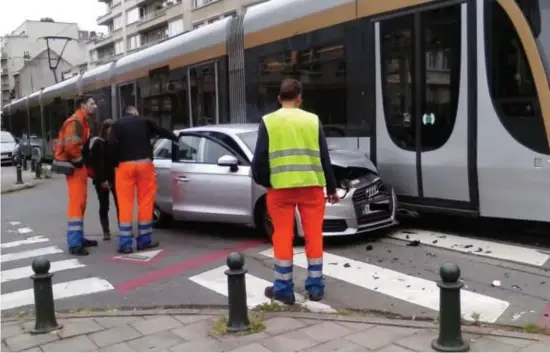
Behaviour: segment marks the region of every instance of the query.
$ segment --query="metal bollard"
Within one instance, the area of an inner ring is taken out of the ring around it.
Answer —
[[[439,322],[440,328],[438,338],[432,341],[431,345],[434,350],[440,352],[466,352],[470,350],[469,343],[464,341],[462,337],[461,327],[462,323],[460,297],[461,299],[460,291],[464,284],[459,280],[460,276],[460,270],[459,266],[453,263],[445,263],[440,268],[440,273],[441,281],[437,284],[440,289],[440,309]]]
[[[247,296],[246,291],[245,275],[247,271],[244,267],[245,260],[243,255],[238,252],[234,252],[229,254],[226,261],[229,269],[224,272],[228,278],[228,315],[227,332],[239,332],[248,330],[250,323],[248,316]]]
[[[53,274],[49,273],[50,263],[47,259],[40,257],[32,261],[32,268],[35,274],[31,276],[33,283],[36,320],[34,329],[31,330],[31,334],[43,334],[62,328],[62,326],[57,323],[55,315],[52,281]]]
[[[16,166],[16,175],[17,181],[16,179],[16,184],[23,184],[22,175],[22,174],[21,155],[19,155],[15,157],[17,159],[15,160]]]
[[[27,171],[28,170],[28,166],[26,157],[22,156],[22,166],[24,171]]]
[[[36,163],[34,159],[31,159],[31,172],[35,172],[36,168]]]
[[[40,179],[42,178],[41,174],[42,172],[42,163],[40,162],[36,162],[35,171],[35,179]]]

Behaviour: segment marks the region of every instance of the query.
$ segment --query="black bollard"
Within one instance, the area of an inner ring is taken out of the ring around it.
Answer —
[[[41,162],[36,162],[35,171],[35,179],[41,179],[42,166]]]
[[[440,268],[440,273],[441,281],[437,283],[440,290],[440,307],[439,322],[440,328],[438,338],[432,341],[431,347],[436,351],[443,352],[466,352],[470,350],[469,343],[464,341],[462,337],[461,327],[462,323],[460,298],[461,298],[460,291],[464,284],[460,279],[460,268],[455,263],[445,263]]]
[[[33,283],[36,320],[34,329],[31,330],[31,334],[41,334],[50,332],[62,328],[62,326],[57,323],[55,314],[52,281],[53,274],[49,273],[50,263],[47,259],[40,257],[32,261],[32,268],[35,274],[31,276]]]
[[[22,174],[21,156],[19,155],[15,157],[17,159],[15,160],[16,166],[16,175],[17,181],[16,179],[16,184],[23,184],[22,175]]]
[[[246,290],[245,275],[247,271],[244,267],[245,260],[243,254],[236,252],[234,252],[228,255],[226,262],[229,269],[224,272],[228,278],[228,315],[227,332],[239,332],[248,330],[250,323],[248,316],[248,311]]]
[[[35,172],[36,164],[35,160],[33,159],[31,159],[31,172]]]

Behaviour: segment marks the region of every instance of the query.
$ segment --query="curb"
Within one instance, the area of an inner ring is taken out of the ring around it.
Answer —
[[[299,312],[263,312],[264,318],[283,317],[301,319],[307,319],[323,321],[330,321],[356,323],[361,323],[375,325],[437,330],[439,326],[431,322],[396,319],[390,319],[371,316],[359,317],[351,317],[334,314],[330,314]],[[169,315],[200,315],[219,316],[227,314],[227,308],[210,308],[206,309],[196,308],[188,309],[158,309],[110,311],[97,311],[86,313],[57,313],[57,319],[108,317],[148,316]],[[488,327],[462,326],[462,332],[476,335],[502,337],[530,340],[536,342],[550,343],[550,336],[538,334],[533,334]],[[10,317],[6,318],[2,318],[2,323],[16,322],[20,321],[25,322],[31,321],[25,318]]]
[[[35,188],[34,187],[39,183],[35,182],[25,182],[22,184],[14,184],[11,186],[1,190],[1,194],[6,194],[16,192],[22,190]]]

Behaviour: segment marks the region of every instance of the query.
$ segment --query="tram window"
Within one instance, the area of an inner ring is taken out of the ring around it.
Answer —
[[[38,106],[36,107],[30,108],[29,114],[30,113],[29,119],[30,117],[30,135],[32,136],[36,136],[37,138],[41,138],[43,137],[43,133],[41,127],[41,122],[40,107]]]
[[[421,19],[423,26],[423,33],[421,37],[423,42],[422,46],[426,59],[424,80],[425,102],[422,111],[424,115],[420,120],[422,124],[421,133],[421,145],[423,151],[434,150],[444,145],[451,135],[455,123],[457,111],[459,94],[461,43],[461,6],[450,6],[421,13]]]
[[[532,150],[541,153],[550,154],[533,75],[523,47],[515,28],[505,11],[496,0],[487,1],[487,8],[485,22],[487,39],[487,68],[490,91],[497,112],[504,127],[519,143]]]
[[[170,106],[170,110],[166,111],[171,121],[167,127],[169,128],[180,129],[189,127],[189,108],[188,101],[187,78],[187,70],[183,69],[178,69],[170,72],[170,76],[165,85],[166,91],[165,104]]]
[[[217,106],[216,108],[217,101],[216,72],[214,63],[189,69],[191,89],[191,101],[193,126],[200,126],[212,124],[216,124]]]
[[[395,144],[406,150],[414,150],[416,145],[415,134],[417,121],[414,117],[415,106],[412,86],[414,82],[413,69],[413,15],[383,21],[380,25],[381,33],[381,63],[384,109],[386,123],[390,136]]]

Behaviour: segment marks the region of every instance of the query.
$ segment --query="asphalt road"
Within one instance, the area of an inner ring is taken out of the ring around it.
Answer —
[[[52,263],[56,310],[181,305],[226,305],[225,257],[232,251],[242,251],[246,256],[248,302],[250,306],[265,302],[262,289],[272,280],[270,247],[255,230],[221,225],[180,223],[171,229],[155,231],[154,235],[161,243],[160,252],[146,254],[134,259],[116,259],[116,237],[110,242],[103,242],[97,213],[98,205],[94,190],[90,184],[85,226],[87,237],[101,241],[88,257],[72,257],[67,254],[65,242],[65,227],[66,187],[62,178],[57,177],[31,189],[1,196],[2,314],[11,314],[32,309],[32,283],[29,278],[32,259],[39,255],[45,255]],[[531,323],[550,326],[550,250],[533,232],[496,235],[485,228],[463,226],[471,220],[455,219],[456,225],[435,218],[415,222],[387,234],[367,235],[350,239],[326,242],[324,270],[327,288],[323,303],[302,302],[297,304],[314,311],[331,311],[343,309],[374,310],[406,316],[437,317],[439,305],[437,283],[441,263],[452,262],[459,265],[465,286],[462,293],[462,310],[465,318],[521,326]],[[295,258],[295,291],[302,295],[305,276],[303,249],[297,248]],[[116,231],[115,213],[111,210],[111,227]]]

